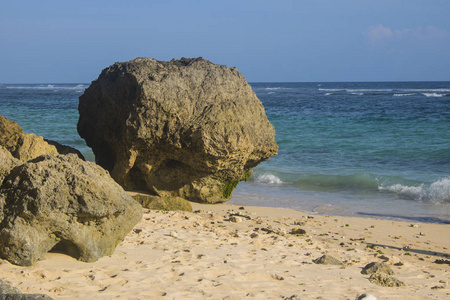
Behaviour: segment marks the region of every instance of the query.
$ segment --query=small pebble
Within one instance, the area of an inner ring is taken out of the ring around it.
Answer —
[[[306,231],[300,228],[293,228],[290,232],[290,234],[296,235],[299,234],[306,234]]]
[[[235,223],[239,223],[243,221],[244,220],[240,217],[236,216],[232,216],[228,219],[232,222]]]
[[[374,296],[373,295],[364,293],[364,294],[361,295],[356,298],[356,300],[376,300],[378,299]]]
[[[252,233],[250,236],[252,239],[257,238],[259,235],[256,233]]]

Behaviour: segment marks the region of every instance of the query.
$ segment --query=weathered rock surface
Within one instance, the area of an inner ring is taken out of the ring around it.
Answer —
[[[11,153],[1,146],[0,147],[0,186],[1,186],[4,179],[10,172],[13,168],[19,165],[20,165],[20,161],[14,158],[11,154]],[[0,224],[3,219],[4,215],[4,214],[3,210],[5,202],[3,198],[1,196],[0,198]]]
[[[137,194],[132,196],[134,200],[141,204],[145,208],[154,210],[177,211],[185,211],[192,212],[192,207],[189,201],[179,197],[163,197],[148,195],[141,194]]]
[[[22,294],[20,290],[15,287],[12,286],[5,283],[0,279],[0,300],[52,300],[52,298],[44,294]]]
[[[13,168],[21,164],[21,162],[12,156],[10,152],[0,145],[0,185],[2,184],[3,180],[10,172]]]
[[[14,157],[22,161],[27,161],[42,155],[53,155],[74,153],[84,160],[82,155],[79,151],[68,146],[64,146],[56,142],[46,140],[42,137],[34,134],[26,134],[16,122],[8,120],[8,119],[0,115],[0,145],[10,152]]]
[[[244,78],[236,69],[214,64],[201,58],[175,60],[163,62],[148,58],[139,58],[128,62],[115,64],[105,69],[80,98],[78,132],[93,150],[97,162],[111,173],[113,178],[126,189],[146,191],[159,196],[178,196],[193,201],[213,203],[227,201],[231,196],[231,192],[240,180],[245,180],[251,173],[252,168],[276,154],[278,147],[274,140],[275,132],[273,126],[268,121],[262,104]]]
[[[109,175],[105,170],[93,163],[81,160],[74,154],[68,155],[42,156],[14,168],[4,180],[0,188],[0,203],[4,203],[3,212],[3,219],[0,223],[0,257],[18,265],[28,266],[43,258],[44,254],[53,248],[86,262],[93,262],[103,256],[112,254],[116,246],[141,218],[142,214],[142,207],[130,197]]]
[[[368,264],[362,269],[361,273],[366,275],[376,273],[383,273],[389,275],[394,275],[394,271],[391,269],[389,265],[384,262],[372,262]]]

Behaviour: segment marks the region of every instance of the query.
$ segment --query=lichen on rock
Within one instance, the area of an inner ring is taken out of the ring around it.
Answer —
[[[79,99],[79,111],[78,132],[94,152],[97,163],[109,171],[114,179],[127,190],[141,190],[160,196],[177,196],[193,201],[211,203],[227,201],[239,181],[247,178],[253,168],[277,153],[278,147],[275,141],[275,130],[268,120],[261,102],[243,76],[236,69],[214,64],[201,58],[173,60],[167,63],[149,58],[138,58],[128,62],[117,63],[105,69]]]

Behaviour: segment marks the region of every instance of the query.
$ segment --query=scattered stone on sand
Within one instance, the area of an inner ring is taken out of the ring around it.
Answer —
[[[256,233],[252,233],[250,236],[250,238],[254,239],[255,238],[259,237],[260,236]]]
[[[251,220],[252,218],[249,216],[241,212],[231,212],[233,213],[229,213],[229,217],[230,217],[234,216],[239,217],[243,219]]]
[[[137,194],[132,196],[134,200],[135,200],[142,205],[142,207],[149,209],[156,210],[176,211],[178,210],[183,211],[192,212],[192,207],[189,201],[182,198],[173,196],[161,197],[157,196],[140,194]]]
[[[94,163],[81,160],[74,154],[68,155],[42,156],[14,168],[4,180],[0,190],[0,203],[3,203],[3,221],[0,226],[0,256],[14,264],[25,266],[32,265],[43,258],[45,253],[53,249],[68,254],[81,261],[92,262],[103,256],[112,254],[116,246],[132,229],[142,216],[142,207],[127,194],[109,175],[104,169]]]
[[[306,234],[306,231],[304,229],[298,228],[293,228],[290,232],[290,234],[297,235],[302,235]]]
[[[405,286],[405,284],[401,281],[395,278],[384,273],[374,273],[370,276],[369,280],[370,282],[381,286],[388,287],[396,287]]]
[[[230,216],[229,219],[231,222],[235,223],[239,223],[243,221],[242,217],[236,216],[232,215],[234,216]]]
[[[442,259],[436,259],[434,262],[434,263],[439,264],[446,264],[450,265],[450,260]]]
[[[355,300],[376,300],[378,299],[374,296],[370,294],[365,293],[361,295],[356,298]]]
[[[20,126],[16,122],[8,120],[8,119],[0,115],[0,145],[10,152],[12,156],[24,162],[35,158],[42,155],[74,154],[75,154],[82,159],[84,159],[81,153],[77,150],[68,146],[64,146],[56,142],[46,140],[42,137],[34,134],[26,134]]]
[[[114,179],[127,190],[140,190],[161,196],[177,196],[193,201],[208,203],[224,202],[230,199],[232,191],[241,180],[246,180],[251,174],[252,168],[276,154],[278,149],[275,139],[275,130],[267,119],[263,105],[243,76],[236,69],[214,64],[202,58],[173,60],[167,63],[150,58],[138,58],[127,62],[114,64],[104,70],[79,99],[79,112],[78,131],[80,135],[93,150],[97,163],[109,171]]]
[[[22,294],[20,290],[8,284],[7,284],[0,279],[0,300],[50,300],[54,299],[44,294]]]
[[[372,262],[368,264],[362,269],[361,274],[365,274],[367,275],[375,273],[382,273],[388,275],[394,275],[394,272],[387,263],[383,262]]]
[[[336,258],[330,255],[324,255],[319,258],[312,261],[317,264],[332,265],[344,265],[344,263]]]

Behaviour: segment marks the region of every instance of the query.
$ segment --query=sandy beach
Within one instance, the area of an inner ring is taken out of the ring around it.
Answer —
[[[194,213],[144,210],[143,218],[118,246],[112,256],[102,258],[94,263],[83,263],[60,253],[47,253],[46,259],[31,267],[14,266],[6,261],[0,261],[2,279],[25,293],[44,293],[56,299],[241,299],[245,298],[266,299],[353,299],[364,293],[370,293],[380,299],[444,299],[450,296],[450,269],[449,262],[450,232],[449,225],[400,222],[372,219],[310,215],[294,210],[259,207],[241,207],[228,204],[206,205],[193,203]],[[396,274],[392,275],[406,285],[399,287],[385,287],[369,282],[370,275],[361,274],[362,267],[374,261],[387,263]],[[323,265],[312,262],[326,253],[342,261],[344,265]]]

